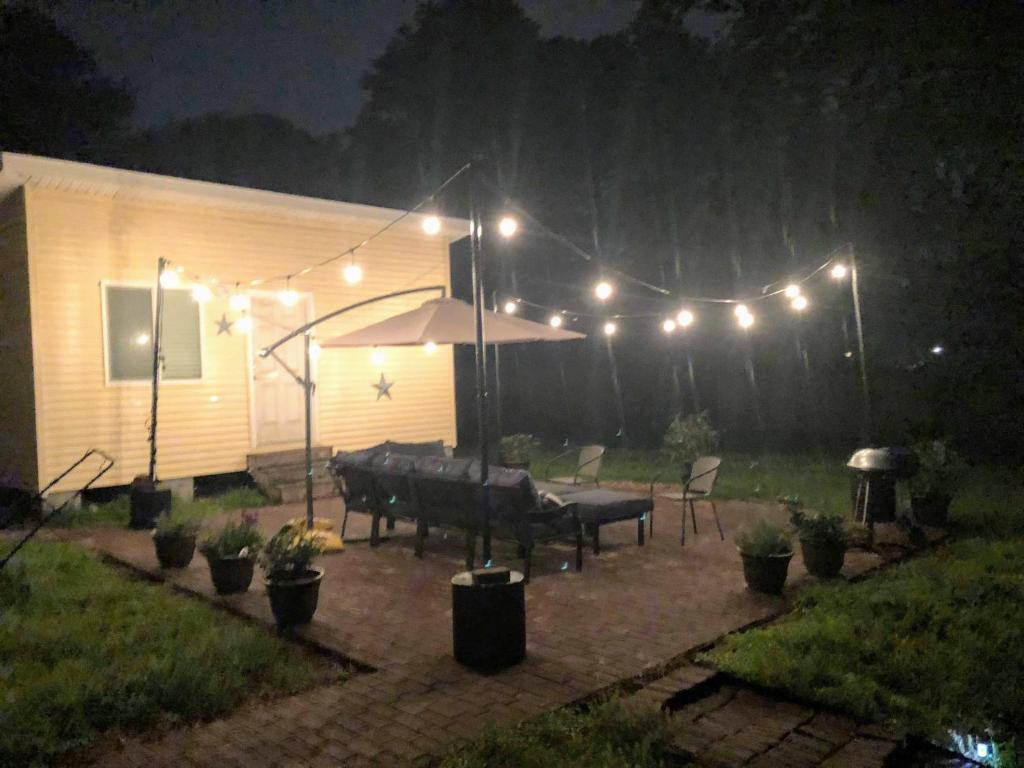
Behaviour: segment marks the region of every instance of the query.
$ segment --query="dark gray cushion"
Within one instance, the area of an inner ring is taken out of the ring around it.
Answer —
[[[580,522],[599,524],[637,518],[652,510],[653,504],[649,497],[625,492],[599,488],[558,494],[564,501],[576,504]]]
[[[437,440],[417,443],[406,443],[387,441],[379,446],[388,452],[410,456],[434,456],[445,457],[444,445],[442,440]]]

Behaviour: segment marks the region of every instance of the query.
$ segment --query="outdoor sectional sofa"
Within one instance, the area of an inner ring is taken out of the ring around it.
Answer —
[[[415,554],[422,558],[424,542],[430,526],[453,527],[468,531],[481,531],[480,465],[477,460],[446,457],[440,443],[406,444],[385,443],[362,451],[340,452],[331,460],[329,467],[346,505],[346,523],[349,510],[372,515],[370,546],[379,545],[381,519],[403,518],[417,523]],[[560,539],[575,539],[577,571],[582,568],[582,544],[584,528],[593,534],[596,552],[600,524],[636,518],[638,527],[638,543],[643,544],[644,519],[654,506],[650,497],[609,490],[569,492],[557,495],[539,491],[527,471],[493,466],[489,468],[490,518],[492,535],[516,541],[523,561],[524,576],[529,579],[532,550],[536,543]]]

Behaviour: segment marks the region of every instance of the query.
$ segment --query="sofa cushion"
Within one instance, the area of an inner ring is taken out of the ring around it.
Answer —
[[[649,497],[620,491],[599,488],[574,492],[565,492],[558,494],[563,501],[576,504],[580,521],[586,524],[599,524],[638,518],[652,510],[653,502]]]

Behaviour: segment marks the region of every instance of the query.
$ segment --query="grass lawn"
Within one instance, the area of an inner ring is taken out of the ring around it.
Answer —
[[[32,591],[29,599],[0,610],[0,766],[38,766],[51,764],[69,752],[88,747],[109,731],[143,729],[183,721],[206,720],[224,715],[249,698],[296,692],[318,682],[341,679],[347,673],[339,666],[316,657],[260,628],[199,601],[174,594],[163,586],[133,580],[73,544],[34,541],[19,553]]]
[[[214,496],[197,498],[189,502],[175,496],[172,506],[173,513],[205,519],[227,511],[267,506],[272,503],[259,490],[249,487],[239,487]],[[127,527],[130,515],[130,496],[126,493],[111,501],[100,504],[84,504],[81,510],[66,512],[51,523],[52,527]]]
[[[586,712],[563,709],[538,717],[514,727],[493,729],[448,754],[440,764],[440,768],[567,768],[656,768],[664,765],[664,752],[671,739],[673,725],[666,716],[653,710],[641,712],[625,708],[614,700],[597,705]]]

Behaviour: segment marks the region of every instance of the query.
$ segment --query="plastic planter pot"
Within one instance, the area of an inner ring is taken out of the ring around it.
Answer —
[[[801,538],[800,543],[803,560],[807,571],[818,578],[829,579],[837,577],[843,566],[847,547],[845,543],[824,543],[807,541]]]
[[[776,595],[781,593],[787,577],[789,563],[792,557],[792,552],[780,555],[758,556],[750,555],[740,552],[742,558],[744,574],[748,587],[754,591]]]
[[[241,593],[247,591],[253,578],[254,568],[254,558],[250,556],[235,556],[231,557],[208,557],[207,559],[213,584],[218,594],[228,594]]]
[[[923,496],[911,496],[911,507],[915,520],[920,524],[932,527],[944,527],[948,522],[949,508],[952,500],[950,496],[941,494],[930,494]]]
[[[317,608],[319,589],[324,572],[322,568],[313,567],[300,578],[281,580],[266,579],[266,587],[277,626],[286,627],[309,623]]]
[[[162,535],[154,533],[153,538],[155,546],[157,557],[162,568],[185,568],[191,561],[194,553],[196,542],[195,534],[187,535]]]

